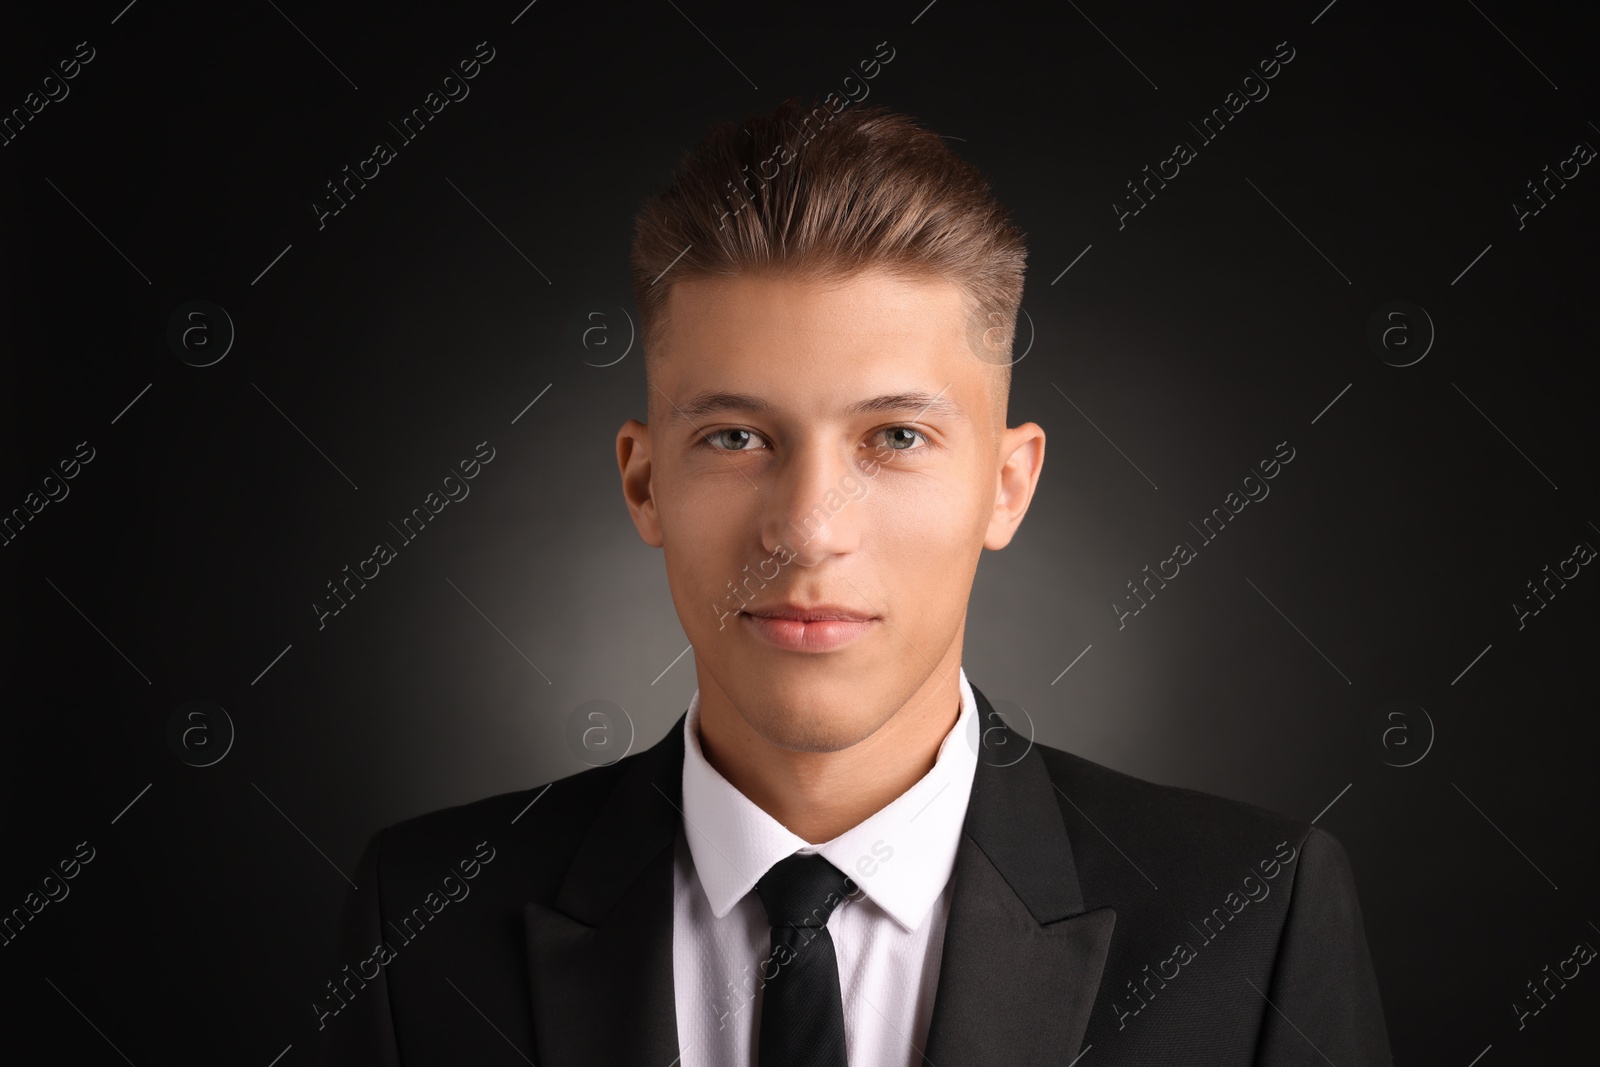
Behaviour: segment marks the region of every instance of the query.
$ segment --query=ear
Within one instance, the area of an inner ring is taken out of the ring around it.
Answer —
[[[652,467],[649,426],[631,418],[619,429],[616,441],[617,456],[625,501],[640,537],[652,547],[661,548],[664,544],[653,494]]]
[[[1041,427],[1031,422],[1003,431],[998,452],[1000,464],[997,480],[995,501],[983,544],[989,550],[1000,550],[1009,544],[1029,505],[1041,473],[1045,450],[1046,437]]]

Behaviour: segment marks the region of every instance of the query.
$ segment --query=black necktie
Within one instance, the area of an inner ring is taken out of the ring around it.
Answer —
[[[857,886],[821,855],[796,853],[774,864],[755,886],[772,924],[770,957],[762,963],[760,973],[765,982],[759,1029],[759,1067],[847,1067],[845,1031],[837,957],[826,923],[834,908]]]

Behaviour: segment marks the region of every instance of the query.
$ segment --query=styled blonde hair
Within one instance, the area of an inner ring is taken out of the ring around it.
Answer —
[[[809,105],[790,97],[768,115],[715,124],[701,141],[679,159],[670,188],[647,199],[637,213],[630,263],[649,380],[650,368],[661,357],[670,286],[680,279],[762,272],[808,281],[850,276],[870,267],[910,278],[941,278],[959,286],[967,296],[968,338],[976,357],[993,365],[1003,426],[1016,321],[1023,288],[1026,253],[1025,235],[1012,224],[977,167],[955,154],[941,136],[882,106],[851,106],[844,98],[831,95]]]

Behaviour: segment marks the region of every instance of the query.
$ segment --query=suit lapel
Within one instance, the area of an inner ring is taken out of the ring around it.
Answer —
[[[1116,916],[1109,906],[1085,911],[1073,855],[1048,770],[1038,752],[1004,726],[983,725],[979,735],[987,740],[994,728],[1005,730],[1005,745],[982,745],[958,852],[925,1062],[935,1065],[1065,1065],[1077,1058],[1095,1000]],[[526,942],[535,1033],[540,1067],[577,1067],[596,1063],[675,1067],[679,1056],[673,966],[673,849],[680,823],[684,715],[665,736],[623,770],[569,868],[553,905],[526,905]],[[981,725],[1001,722],[985,697],[974,687]]]
[[[1006,744],[981,747],[953,876],[954,885],[925,1060],[932,1065],[1064,1065],[1076,1060],[1099,987],[1116,915],[1109,906],[1085,911],[1071,848],[1047,767],[1026,740],[1003,726]],[[986,698],[974,687],[983,737],[989,739],[988,724],[1001,722]],[[1027,750],[1020,760],[1010,754]]]
[[[604,1064],[675,1067],[679,1056],[673,970],[674,845],[680,820],[684,720],[682,715],[666,737],[631,761],[608,796],[572,862],[552,907],[534,901],[525,907],[527,957],[536,1044],[541,1067],[575,1067]]]

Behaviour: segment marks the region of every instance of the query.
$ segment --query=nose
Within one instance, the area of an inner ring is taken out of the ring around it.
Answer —
[[[833,555],[853,552],[859,545],[863,519],[859,505],[863,482],[854,460],[842,447],[831,445],[803,445],[793,452],[771,473],[772,481],[766,486],[761,529],[764,548],[770,553],[779,553],[785,544],[799,566],[811,567]]]

